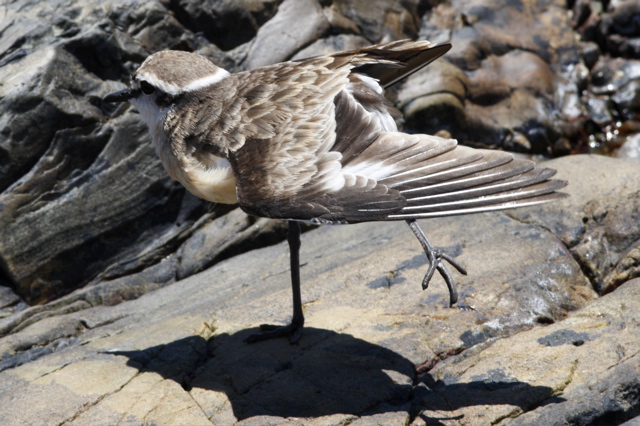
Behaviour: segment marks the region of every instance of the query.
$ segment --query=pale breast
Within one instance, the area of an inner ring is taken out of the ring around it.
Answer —
[[[192,194],[209,201],[218,203],[233,204],[237,203],[236,186],[236,182],[230,166],[227,161],[227,167],[218,167],[206,170],[200,167],[193,168],[189,170],[185,170],[184,179],[178,179]]]
[[[203,162],[190,155],[176,155],[168,141],[162,138],[154,138],[153,142],[157,153],[167,173],[175,180],[179,182],[190,192],[196,196],[212,202],[228,204],[237,204],[236,181],[230,163],[225,159],[211,154],[203,155],[199,157]]]

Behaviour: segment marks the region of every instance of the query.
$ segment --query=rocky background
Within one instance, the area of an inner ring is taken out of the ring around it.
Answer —
[[[0,4],[0,414],[4,424],[476,424],[620,424],[640,414],[640,196],[640,5],[637,1],[357,0],[169,0],[155,1],[17,0]],[[425,293],[419,289],[426,261],[417,242],[402,222],[313,229],[303,235],[303,297],[308,328],[298,347],[281,340],[248,345],[242,340],[264,321],[286,321],[290,312],[288,257],[283,223],[249,217],[238,210],[199,201],[166,176],[149,144],[147,133],[132,107],[101,103],[102,96],[126,85],[130,74],[149,54],[162,49],[196,50],[231,71],[403,38],[453,43],[452,51],[387,93],[404,112],[407,131],[449,134],[464,144],[510,150],[537,158],[562,157],[549,162],[569,184],[567,201],[535,208],[423,222],[427,235],[468,267],[468,277],[457,276],[461,302],[448,309],[445,285],[438,278]]]

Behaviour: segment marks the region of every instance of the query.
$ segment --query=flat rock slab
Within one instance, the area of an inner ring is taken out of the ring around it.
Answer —
[[[484,424],[540,425],[565,424],[619,424],[633,416],[640,415],[640,338],[640,279],[635,279],[625,284],[614,293],[601,298],[557,324],[524,332],[506,339],[497,340],[460,357],[449,359],[437,365],[424,380],[424,388],[415,394],[424,409],[415,424],[424,424],[437,419],[443,424],[467,425]],[[479,400],[483,402],[477,405],[468,402]]]
[[[490,424],[553,424],[549,419],[575,420],[588,411],[593,419],[629,419],[639,408],[638,396],[640,280],[630,281],[600,299],[568,247],[550,230],[548,208],[560,215],[563,203],[521,211],[458,217],[420,222],[431,240],[452,255],[470,271],[467,277],[456,274],[461,302],[449,309],[447,288],[438,276],[426,291],[419,289],[427,260],[407,226],[402,222],[323,227],[302,235],[302,288],[307,327],[299,345],[291,346],[285,338],[248,345],[243,340],[265,322],[287,323],[291,308],[287,244],[260,249],[226,260],[199,274],[117,306],[93,306],[85,299],[43,318],[33,317],[0,340],[0,402],[4,424],[305,424]],[[631,178],[629,163],[595,157],[573,157],[554,161],[561,177],[581,179],[580,174],[597,175],[601,169],[616,170],[592,195],[604,204],[616,190],[623,200],[640,191],[640,178]],[[578,223],[589,197],[577,193],[565,202],[560,237]],[[585,191],[584,185],[574,185],[568,191]]]

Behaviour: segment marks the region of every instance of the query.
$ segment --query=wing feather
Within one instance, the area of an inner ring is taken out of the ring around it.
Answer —
[[[552,201],[565,196],[556,192],[566,183],[551,179],[555,171],[536,167],[532,161],[517,159],[506,152],[479,150],[457,145],[455,140],[425,135],[413,135],[397,132],[394,120],[398,113],[383,94],[383,88],[414,72],[446,52],[451,46],[433,46],[427,42],[400,41],[363,49],[256,69],[237,80],[237,99],[243,100],[242,108],[224,127],[232,138],[234,130],[241,134],[228,156],[236,177],[239,205],[248,212],[260,216],[328,223],[350,223],[379,220],[397,220],[489,211]]]

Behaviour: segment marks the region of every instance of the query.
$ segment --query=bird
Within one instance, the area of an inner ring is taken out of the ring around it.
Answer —
[[[558,191],[567,182],[551,178],[556,172],[503,151],[478,149],[458,144],[455,139],[399,132],[396,121],[402,114],[385,96],[385,89],[419,70],[447,52],[452,44],[436,44],[423,40],[401,40],[299,60],[283,62],[233,74],[194,52],[163,50],[149,56],[131,76],[130,86],[106,96],[104,102],[131,102],[149,130],[153,146],[167,173],[194,195],[214,203],[237,204],[246,214],[288,221],[288,238],[294,314],[288,325],[260,325],[260,331],[246,338],[249,343],[286,336],[293,345],[299,341],[304,325],[300,283],[300,223],[329,224],[348,224],[376,221],[405,221],[425,251],[429,266],[421,285],[425,290],[436,270],[443,278],[449,290],[449,302],[452,307],[458,298],[454,280],[447,263],[466,276],[467,272],[455,259],[431,244],[415,220],[429,218],[500,210],[550,202],[567,196]]]

